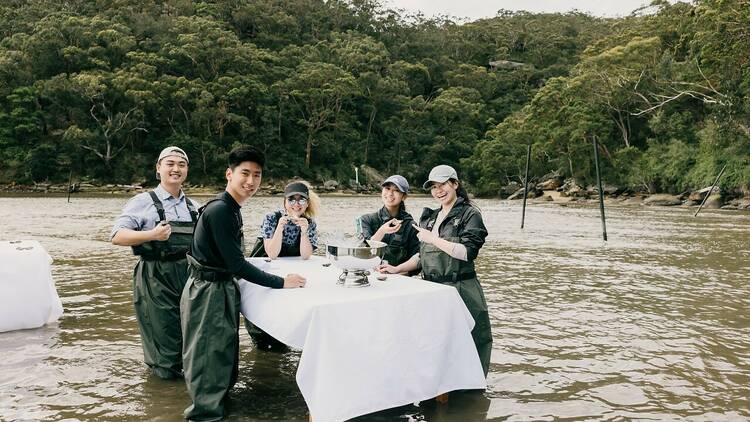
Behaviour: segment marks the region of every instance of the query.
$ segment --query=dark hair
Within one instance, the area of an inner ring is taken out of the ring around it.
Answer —
[[[241,145],[231,150],[228,157],[228,167],[233,170],[243,162],[253,162],[257,164],[263,169],[265,162],[265,157],[262,152],[253,147],[245,145]]]
[[[469,197],[468,193],[462,183],[458,180],[452,178],[448,180],[450,180],[458,184],[457,188],[456,189],[456,193],[457,197],[463,198],[464,202],[468,205],[476,206],[472,200]]]

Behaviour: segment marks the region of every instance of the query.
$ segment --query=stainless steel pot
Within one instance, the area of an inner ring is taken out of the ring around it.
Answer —
[[[387,244],[377,241],[367,240],[366,242],[368,246],[353,247],[353,246],[326,245],[326,256],[332,264],[344,272],[339,276],[338,283],[348,287],[364,287],[369,285],[368,277],[369,271],[380,264]]]

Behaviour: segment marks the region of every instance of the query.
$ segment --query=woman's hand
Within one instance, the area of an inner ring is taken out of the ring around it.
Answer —
[[[399,231],[401,227],[402,221],[394,218],[385,223],[380,227],[378,228],[378,232],[381,232],[383,235],[395,233]]]
[[[399,273],[398,268],[389,264],[381,264],[374,268],[374,269],[380,273],[385,274],[397,274]]]
[[[298,217],[294,222],[295,224],[299,225],[303,233],[307,233],[307,231],[309,227],[309,222],[306,218],[302,217]]]
[[[288,216],[281,216],[283,217],[279,218],[277,225],[277,228],[283,228],[288,224],[292,222],[292,219]]]
[[[431,231],[420,227],[416,224],[411,225],[418,231],[417,236],[420,241],[426,243],[430,244],[434,244],[440,238]]]

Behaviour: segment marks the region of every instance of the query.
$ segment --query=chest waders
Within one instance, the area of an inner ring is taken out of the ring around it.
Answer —
[[[155,193],[149,192],[159,217],[159,224],[169,224],[172,230],[169,238],[165,241],[150,241],[132,248],[134,254],[140,257],[133,274],[133,298],[136,317],[140,333],[145,362],[156,376],[165,379],[182,377],[182,335],[180,327],[180,298],[187,279],[187,263],[185,256],[191,245],[195,223],[197,219],[197,212],[186,197],[186,201],[192,222],[167,222],[163,205]]]
[[[382,242],[387,243],[384,251],[383,260],[388,262],[391,265],[396,266],[406,261],[409,257],[408,252],[404,246],[405,242],[404,235],[403,233],[398,232],[391,235],[385,235]]]
[[[180,306],[182,330],[184,338],[182,351],[185,381],[192,403],[184,412],[185,419],[199,421],[219,421],[225,416],[225,407],[228,394],[238,377],[240,292],[236,282],[231,274],[226,269],[204,265],[187,254],[188,274],[187,285],[183,291]],[[242,236],[239,240],[244,253],[244,242]],[[242,234],[241,217],[237,219]]]
[[[420,261],[423,279],[451,286],[457,289],[460,296],[474,320],[475,324],[471,332],[472,338],[475,344],[485,376],[488,372],[492,347],[492,339],[491,328],[486,301],[483,292],[476,275],[473,261],[462,261],[452,257],[435,246],[422,242],[420,246]],[[446,220],[442,223],[447,226],[441,232],[441,238],[459,244],[460,215],[451,221]]]

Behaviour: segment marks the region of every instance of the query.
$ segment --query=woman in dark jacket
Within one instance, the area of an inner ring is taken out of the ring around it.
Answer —
[[[492,338],[487,306],[482,288],[475,272],[474,262],[488,234],[479,209],[473,205],[458,178],[456,171],[451,166],[441,165],[434,167],[424,185],[425,189],[430,189],[432,196],[441,206],[435,209],[425,208],[420,219],[418,234],[421,244],[419,255],[397,266],[386,265],[380,268],[380,272],[393,273],[407,272],[421,267],[423,279],[455,287],[474,319],[475,325],[471,334],[478,352],[485,376],[488,372],[492,345]]]
[[[387,246],[383,257],[384,262],[395,266],[404,262],[419,252],[419,241],[417,237],[417,231],[413,226],[414,219],[406,210],[404,202],[409,192],[409,185],[406,179],[399,175],[393,175],[386,179],[382,184],[381,198],[384,205],[379,211],[364,215],[359,220],[359,228],[364,239],[385,242]]]

